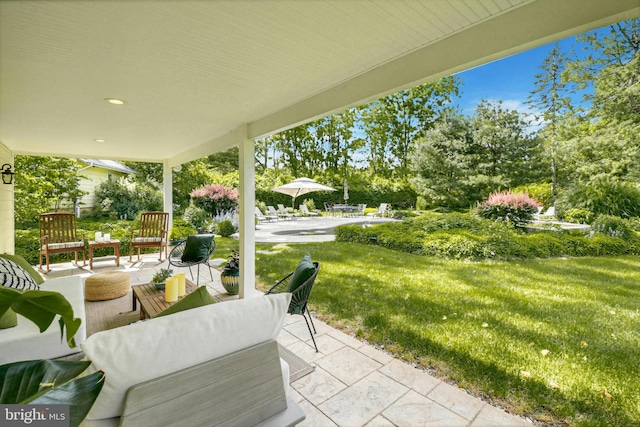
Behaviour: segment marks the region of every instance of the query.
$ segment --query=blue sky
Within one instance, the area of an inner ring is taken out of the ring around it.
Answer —
[[[454,100],[454,104],[458,106],[465,115],[471,116],[482,99],[489,100],[502,100],[504,108],[527,112],[531,109],[525,104],[530,93],[534,88],[535,75],[541,72],[540,67],[555,43],[552,43],[515,55],[457,74],[462,81],[460,89],[460,96]],[[575,36],[559,41],[562,51],[568,55],[572,47],[576,45]]]

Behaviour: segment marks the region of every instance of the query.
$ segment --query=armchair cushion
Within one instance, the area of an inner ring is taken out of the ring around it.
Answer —
[[[202,260],[208,256],[211,245],[214,235],[212,234],[202,234],[200,235],[191,235],[187,237],[186,245],[183,253],[181,259],[184,262],[197,262]]]
[[[171,306],[154,316],[155,318],[202,306],[218,302],[207,290],[206,286],[201,286],[195,291],[189,294]]]
[[[21,267],[16,263],[3,257],[0,257],[0,285],[20,290],[39,290],[39,286],[29,274]]]
[[[307,280],[312,276],[315,271],[315,268],[312,262],[310,255],[306,254],[299,263],[290,279],[289,285],[286,292],[293,292]]]
[[[14,262],[24,269],[33,279],[36,284],[40,285],[44,282],[44,278],[20,255],[4,254],[0,254],[0,257],[10,260]]]

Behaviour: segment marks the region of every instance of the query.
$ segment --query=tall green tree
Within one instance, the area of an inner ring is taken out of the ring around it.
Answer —
[[[369,157],[375,161],[376,168],[386,164],[394,167],[397,175],[402,176],[406,175],[409,170],[408,162],[416,140],[424,135],[427,130],[432,128],[442,112],[451,101],[452,97],[458,94],[458,81],[456,77],[450,76],[387,96],[362,107],[364,129],[369,147]],[[389,156],[385,160],[382,156]]]
[[[14,199],[15,219],[18,224],[36,223],[38,214],[52,210],[57,211],[63,208],[71,210],[79,199],[87,193],[79,189],[80,176],[78,172],[80,165],[75,159],[30,156],[16,156],[14,164],[16,172],[14,191]]]
[[[539,114],[537,118],[546,124],[540,135],[544,150],[550,161],[552,196],[554,200],[557,196],[558,176],[558,146],[560,142],[560,128],[565,116],[573,113],[571,98],[573,92],[567,81],[561,78],[566,66],[567,55],[563,53],[558,43],[556,43],[540,65],[541,72],[535,75],[534,88],[530,94],[528,102]]]

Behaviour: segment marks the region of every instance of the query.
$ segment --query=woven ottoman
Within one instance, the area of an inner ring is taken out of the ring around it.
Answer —
[[[113,299],[121,297],[128,293],[130,289],[130,278],[128,273],[117,271],[113,271],[109,272],[99,273],[88,277],[85,281],[85,298],[89,301],[97,301]]]

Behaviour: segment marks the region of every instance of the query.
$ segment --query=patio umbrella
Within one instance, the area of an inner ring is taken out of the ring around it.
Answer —
[[[343,196],[345,203],[346,203],[349,198],[348,187],[348,183],[346,179],[344,181],[344,191]]]
[[[272,189],[274,191],[292,196],[292,206],[295,207],[295,200],[298,196],[312,192],[319,191],[336,191],[335,189],[318,183],[312,179],[303,177],[296,179],[289,183]]]

